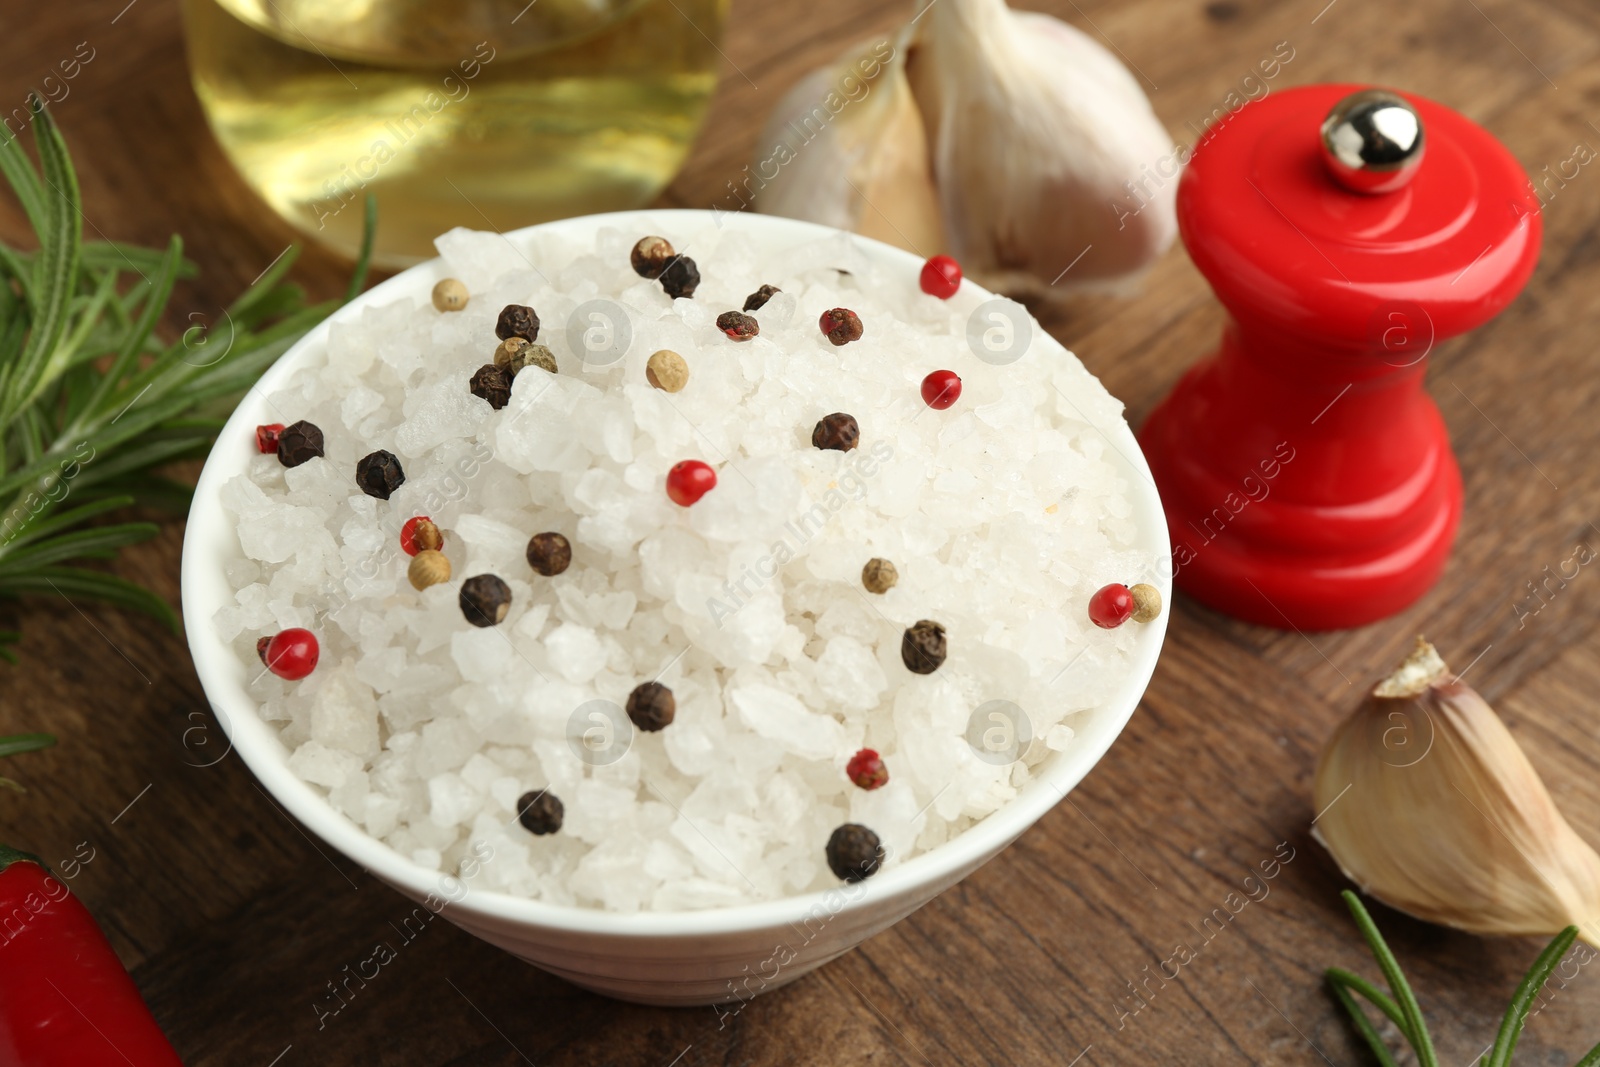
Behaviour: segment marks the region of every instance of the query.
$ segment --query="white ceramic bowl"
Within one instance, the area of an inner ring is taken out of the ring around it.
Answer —
[[[182,603],[189,645],[205,692],[234,748],[272,797],[317,836],[408,897],[438,907],[453,924],[577,985],[629,1001],[674,1006],[740,1001],[798,978],[907,916],[991,859],[1061,800],[1100,759],[1126,724],[1151,678],[1166,628],[1168,613],[1139,629],[1137,653],[1113,700],[1080,723],[1072,746],[1041,763],[1034,778],[1013,801],[950,841],[857,884],[768,902],[693,912],[622,914],[557,905],[476,889],[411,861],[363,831],[287,768],[288,752],[246,688],[254,664],[243,662],[215,631],[214,615],[233,598],[222,567],[241,552],[219,496],[224,483],[248,467],[256,425],[272,420],[264,398],[328,342],[325,322],[282,357],[235,411],[204,466],[189,516],[182,556]],[[1168,558],[1165,517],[1139,446],[1125,422],[1101,428],[1113,447],[1106,455],[1127,474],[1141,548],[1157,559]],[[524,250],[535,232],[553,232],[588,242],[603,225],[641,234],[699,229],[711,221],[710,212],[644,211],[575,218],[508,234]],[[720,216],[720,223],[748,233],[771,254],[830,235],[824,226],[743,212]],[[411,268],[367,292],[332,317],[339,321],[407,296],[424,302],[445,269],[437,258]],[[889,272],[916,286],[921,261],[903,250],[862,238],[859,246]],[[1170,581],[1156,581],[1170,601]]]

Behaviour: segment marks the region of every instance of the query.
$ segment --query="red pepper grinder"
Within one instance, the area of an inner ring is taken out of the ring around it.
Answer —
[[[1449,555],[1461,515],[1461,477],[1439,410],[1421,385],[1432,344],[1477,327],[1501,311],[1523,287],[1536,264],[1542,231],[1536,196],[1523,170],[1502,144],[1463,115],[1426,99],[1345,85],[1321,85],[1281,91],[1245,107],[1201,142],[1176,194],[1180,232],[1192,258],[1230,314],[1218,351],[1190,370],[1151,415],[1139,434],[1170,523],[1176,584],[1198,600],[1249,622],[1308,630],[1347,628],[1385,618],[1410,604],[1434,584]]]

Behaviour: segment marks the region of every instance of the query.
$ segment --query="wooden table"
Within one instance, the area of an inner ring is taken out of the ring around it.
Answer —
[[[1337,896],[1343,879],[1310,836],[1309,775],[1323,737],[1423,629],[1498,707],[1580,832],[1599,842],[1600,578],[1586,570],[1520,623],[1514,606],[1579,544],[1600,548],[1600,376],[1592,370],[1600,294],[1600,169],[1588,167],[1547,195],[1545,253],[1525,296],[1490,326],[1436,352],[1429,384],[1451,429],[1466,477],[1467,511],[1455,557],[1437,588],[1403,616],[1348,633],[1303,635],[1240,625],[1180,599],[1154,684],[1123,737],[1071,797],[991,864],[894,929],[719,1026],[713,1011],[631,1007],[582,992],[444,924],[435,924],[319,1030],[313,1007],[345,966],[366,958],[410,905],[287,819],[234,756],[199,768],[223,748],[181,641],[117,610],[41,599],[23,607],[22,665],[0,668],[0,732],[52,729],[60,747],[9,762],[30,792],[0,795],[0,838],[56,861],[93,852],[71,885],[98,917],[188,1064],[725,1064],[824,1063],[1161,1064],[1365,1062],[1319,978],[1335,962],[1377,975]],[[1584,0],[1305,1],[1044,0],[1041,5],[1115,46],[1144,76],[1167,128],[1184,143],[1280,40],[1295,52],[1271,87],[1331,80],[1387,82],[1448,102],[1495,132],[1536,176],[1600,142],[1600,9]],[[90,231],[153,245],[179,230],[202,274],[176,296],[170,329],[216,307],[261,271],[292,238],[244,188],[206,131],[188,82],[174,0],[106,0],[45,6],[7,0],[0,45],[0,102],[7,111],[82,40],[96,51],[55,110],[80,164]],[[758,85],[728,68],[694,158],[663,200],[671,205],[709,207],[749,157],[761,121],[786,88],[845,41],[894,26],[912,6],[880,0],[737,1],[724,50]],[[1172,250],[1134,300],[1084,299],[1047,312],[1047,325],[1126,403],[1135,424],[1217,334],[1223,316],[1182,250]],[[1448,1065],[1472,1063],[1538,945],[1461,936],[1379,909],[1378,917],[1420,993]],[[1283,842],[1294,854],[1264,900],[1250,905],[1136,1016],[1123,997]],[[1531,1021],[1519,1063],[1570,1064],[1600,1037],[1600,973],[1588,968]],[[182,524],[117,563],[176,602]],[[346,265],[312,249],[295,274],[319,298],[342,289]],[[16,241],[26,228],[10,200],[0,203],[0,235]]]

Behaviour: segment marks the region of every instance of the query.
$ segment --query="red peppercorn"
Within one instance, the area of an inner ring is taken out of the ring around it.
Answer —
[[[888,769],[877,751],[864,747],[853,755],[846,766],[847,775],[853,783],[861,789],[870,791],[879,788],[887,783],[889,779]]]
[[[280,632],[272,637],[268,643],[263,657],[269,670],[280,677],[290,680],[299,680],[310,674],[317,664],[319,655],[319,647],[316,637],[311,631],[301,628],[291,628]]]
[[[759,323],[754,317],[738,311],[728,311],[718,316],[716,324],[730,339],[739,342],[747,341],[759,334]]]
[[[429,516],[418,515],[408,519],[400,530],[399,539],[402,550],[409,556],[415,556],[422,549],[438,549],[443,540]],[[432,530],[421,529],[425,522]]]
[[[1113,583],[1100,588],[1090,599],[1088,609],[1089,617],[1094,624],[1102,628],[1111,629],[1119,627],[1132,615],[1135,607],[1134,598],[1127,586],[1119,583]]]
[[[824,312],[819,319],[819,329],[834,346],[841,346],[860,339],[863,335],[864,327],[858,315],[853,310],[842,308],[835,308]]]
[[[667,493],[672,500],[681,506],[687,507],[695,503],[717,485],[716,472],[706,463],[696,460],[686,460],[678,463],[670,470],[666,480]]]
[[[926,261],[921,271],[920,284],[923,291],[940,299],[948,300],[958,291],[963,277],[960,265],[951,257],[944,255],[937,255]]]
[[[284,429],[284,424],[273,424],[258,425],[255,432],[258,451],[263,454],[276,454],[280,435]]]
[[[926,376],[921,385],[921,395],[927,405],[935,410],[943,410],[952,406],[961,397],[962,381],[954,372],[947,370],[937,370]]]

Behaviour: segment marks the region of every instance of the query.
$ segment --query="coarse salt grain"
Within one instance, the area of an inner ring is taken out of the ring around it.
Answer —
[[[225,570],[237,598],[217,616],[218,629],[248,663],[261,633],[296,624],[317,631],[323,667],[299,683],[259,677],[251,688],[291,752],[290,767],[373,835],[418,863],[451,871],[477,842],[493,848],[474,885],[558,903],[623,911],[721,907],[837,885],[822,854],[834,826],[860,822],[881,836],[890,867],[947,841],[1012,798],[1040,761],[1065,748],[1126,675],[1135,637],[1090,626],[1082,606],[1101,585],[1153,572],[1155,560],[1135,549],[1130,491],[1097,427],[1119,424],[1122,405],[1036,325],[1026,354],[1001,366],[978,359],[967,343],[967,321],[981,301],[970,285],[943,302],[871,262],[843,235],[767,256],[746,235],[712,228],[664,236],[694,255],[703,279],[693,299],[676,300],[632,271],[627,253],[639,236],[604,230],[592,246],[542,234],[518,254],[501,236],[456,230],[438,240],[449,270],[473,292],[465,309],[442,316],[426,298],[362,310],[270,396],[271,410],[326,428],[326,456],[287,470],[267,455],[224,487],[221,501],[237,523],[241,553]],[[536,308],[561,372],[523,368],[499,412],[466,388],[495,345],[495,316],[509,303]],[[585,730],[617,729],[604,715],[644,681],[671,688],[677,715],[663,731],[631,735],[622,715],[619,759],[579,758]],[[1015,766],[988,762],[967,740],[974,710],[995,699],[1019,709],[1036,741]],[[407,581],[399,525],[421,513],[441,527],[456,578],[418,593]],[[622,357],[609,363],[573,349],[568,319],[586,301],[604,300],[632,337]],[[470,627],[455,600],[462,577],[500,574],[513,596],[501,626]],[[911,674],[900,661],[903,632],[922,618],[946,628],[950,656],[932,675]],[[386,502],[362,495],[354,480],[355,461],[379,448],[396,454],[407,477]],[[718,487],[687,509],[661,491],[668,469],[688,457],[716,466]],[[545,788],[564,801],[564,831],[534,839],[516,823],[517,797]],[[755,313],[761,333],[732,347],[714,320],[763,283],[782,290]],[[572,542],[572,565],[555,579],[535,575],[524,558],[530,535],[558,530]],[[860,447],[847,453],[812,448],[812,427],[834,411],[860,416]],[[880,751],[892,780],[871,793],[853,787],[842,767],[863,746]],[[644,370],[652,353],[675,351],[694,372],[677,394],[652,388]],[[919,384],[939,368],[961,376],[960,407],[929,414]],[[851,308],[867,327],[861,339],[839,349],[816,329],[820,313]],[[863,592],[862,566],[874,557],[893,562],[899,581],[881,595]]]

